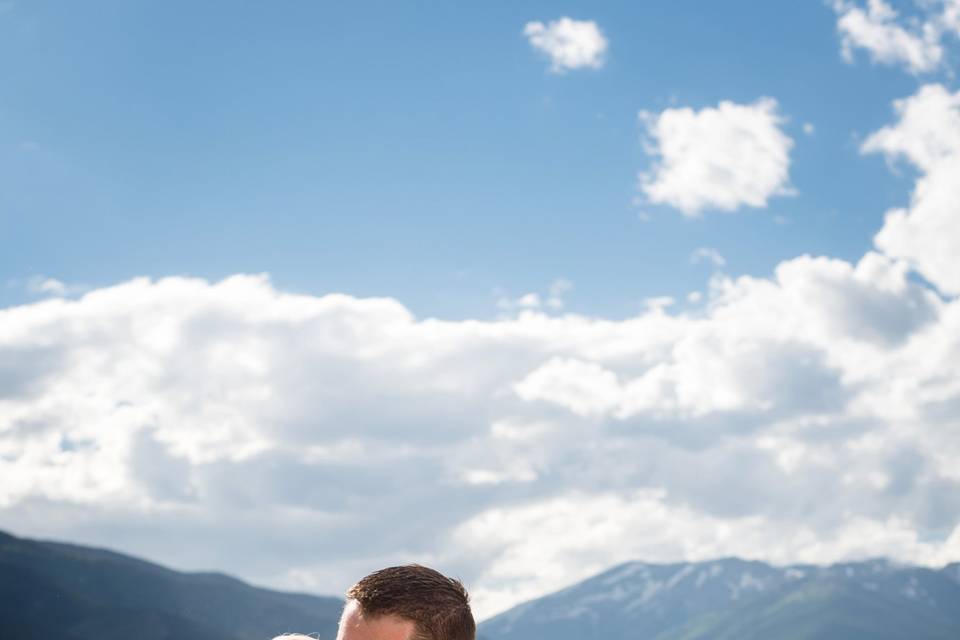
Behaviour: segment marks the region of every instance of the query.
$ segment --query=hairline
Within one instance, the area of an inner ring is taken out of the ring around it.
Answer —
[[[360,614],[362,618],[369,620],[374,620],[388,617],[392,617],[409,623],[413,626],[412,633],[407,640],[433,640],[426,630],[422,629],[417,621],[402,614],[397,612],[388,610],[376,612],[370,612],[365,609],[360,601],[352,597],[347,597],[344,612],[346,612],[348,606],[353,602],[356,606],[355,610]]]

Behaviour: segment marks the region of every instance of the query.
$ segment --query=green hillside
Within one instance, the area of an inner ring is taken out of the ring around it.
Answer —
[[[20,539],[0,532],[0,629],[4,638],[27,638],[53,637],[64,640],[265,640],[284,632],[319,633],[321,640],[334,639],[342,601],[338,599],[286,593],[257,588],[224,575],[181,573],[113,552],[72,545]]]

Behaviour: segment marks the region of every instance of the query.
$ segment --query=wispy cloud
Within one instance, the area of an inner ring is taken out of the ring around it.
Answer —
[[[83,293],[89,289],[86,285],[74,284],[68,284],[58,279],[42,275],[35,275],[23,280],[14,280],[10,282],[10,286],[23,287],[28,293],[39,296],[44,296],[61,297]]]
[[[692,252],[690,258],[691,264],[698,264],[704,262],[709,263],[716,267],[723,267],[726,263],[726,259],[722,256],[718,250],[710,247],[699,247]]]
[[[497,300],[497,307],[508,312],[520,310],[535,310],[546,309],[554,311],[561,311],[565,305],[564,296],[573,289],[573,283],[563,278],[559,278],[550,283],[545,295],[535,292],[529,292],[516,298],[512,298],[508,296],[500,296]]]

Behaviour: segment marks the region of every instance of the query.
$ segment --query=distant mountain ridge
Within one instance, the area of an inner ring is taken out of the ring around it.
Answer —
[[[960,639],[960,562],[938,570],[898,565],[882,559],[823,567],[803,565],[781,567],[731,558],[697,563],[653,564],[631,561],[558,592],[517,606],[480,624],[479,639],[494,640],[823,640]],[[291,630],[319,635],[320,640],[333,640],[343,601],[337,598],[269,591],[219,573],[183,573],[115,552],[68,544],[22,539],[0,532],[0,638],[78,640],[266,640]]]
[[[284,632],[320,633],[320,640],[334,639],[343,601],[338,598],[286,593],[257,588],[220,573],[183,573],[115,552],[74,545],[21,539],[0,531],[0,638],[55,638],[59,640],[267,640]]]
[[[556,593],[520,605],[480,624],[480,636],[486,640],[853,640],[906,638],[956,640],[960,637],[960,564],[955,563],[939,570],[898,565],[885,560],[837,564],[827,567],[800,565],[778,568],[759,562],[727,559],[706,562],[669,564],[626,563]]]

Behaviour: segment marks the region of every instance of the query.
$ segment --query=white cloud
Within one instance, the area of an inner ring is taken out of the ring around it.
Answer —
[[[900,120],[896,125],[885,127],[868,137],[861,148],[864,153],[881,152],[894,159],[900,157],[907,159],[923,171],[930,171],[940,164],[960,154],[960,92],[952,95],[943,85],[933,84],[922,87],[915,96],[895,101],[894,106]]]
[[[691,264],[697,264],[701,262],[707,262],[716,267],[721,267],[725,266],[726,262],[725,258],[716,249],[709,247],[699,247],[692,252],[690,258]]]
[[[36,295],[42,295],[60,297],[79,294],[89,289],[85,285],[67,284],[55,278],[52,278],[41,275],[35,275],[23,281],[14,280],[9,283],[12,286],[18,286],[22,284],[29,293]]]
[[[575,20],[568,17],[562,17],[546,24],[539,22],[530,22],[525,25],[523,33],[534,48],[546,54],[551,59],[551,72],[558,73],[583,68],[599,68],[603,66],[608,43],[596,22]]]
[[[951,31],[955,34],[960,35],[960,0],[944,0],[944,7],[943,12],[940,18],[940,23],[946,31]]]
[[[692,421],[717,413],[739,414],[742,424],[754,419],[778,419],[799,412],[814,415],[842,412],[846,399],[844,382],[867,374],[857,363],[867,364],[876,352],[900,343],[915,330],[932,321],[940,306],[936,295],[910,283],[904,265],[870,253],[856,265],[837,260],[802,257],[779,264],[774,281],[748,278],[715,280],[708,319],[670,318],[682,335],[671,341],[670,352],[634,376],[620,376],[596,363],[551,361],[530,374],[516,389],[524,399],[551,402],[583,417],[604,414],[617,419],[643,419]],[[686,435],[696,435],[693,423]],[[663,312],[657,307],[650,315]]]
[[[780,264],[773,279],[716,277],[697,315],[667,314],[662,307],[622,320],[535,312],[493,321],[417,320],[396,300],[294,295],[278,291],[264,277],[236,276],[215,284],[193,279],[138,280],[90,292],[78,299],[53,299],[0,311],[0,524],[20,533],[113,545],[185,568],[220,568],[269,585],[337,592],[375,565],[417,558],[463,576],[477,593],[483,615],[522,596],[544,593],[597,568],[634,557],[661,557],[667,538],[642,536],[625,545],[613,544],[647,512],[672,536],[671,558],[750,553],[760,558],[820,561],[890,548],[905,559],[931,563],[948,551],[934,536],[960,521],[955,411],[960,399],[960,302],[945,302],[908,276],[905,264],[872,252],[857,263],[804,257]],[[502,573],[510,558],[527,556],[530,539],[547,540],[569,513],[588,501],[607,506],[542,546],[552,570]],[[791,508],[828,491],[832,498],[801,512]],[[868,545],[854,546],[857,532],[877,532]],[[487,526],[499,512],[507,522],[500,530]],[[485,545],[465,545],[470,536],[485,538]],[[895,541],[928,540],[895,548]]]
[[[573,283],[563,278],[559,278],[550,283],[545,295],[541,296],[539,293],[533,292],[526,293],[515,299],[502,295],[497,301],[497,307],[506,312],[538,310],[545,308],[552,311],[560,311],[565,307],[564,295],[573,289]]]
[[[806,527],[787,527],[758,515],[725,519],[712,517],[670,501],[663,490],[643,490],[627,494],[570,492],[546,501],[489,509],[461,525],[455,534],[461,545],[477,549],[494,558],[483,570],[483,587],[473,593],[474,600],[481,608],[494,610],[540,595],[542,581],[566,585],[610,568],[608,557],[601,550],[608,546],[622,550],[624,558],[648,557],[660,562],[705,560],[727,555],[785,563],[819,562],[884,557],[913,561],[922,557],[932,564],[944,564],[960,552],[960,527],[950,545],[939,545],[919,540],[909,524],[899,519],[871,520],[856,518],[830,529],[826,535]],[[570,566],[569,558],[576,557],[578,562]]]
[[[931,73],[943,68],[948,52],[946,44],[949,38],[960,35],[960,3],[956,0],[918,0],[914,3],[917,15],[904,18],[885,0],[867,0],[865,5],[858,0],[835,0],[833,5],[838,17],[837,28],[841,38],[841,51],[845,61],[853,63],[855,49],[867,50],[873,62],[890,65],[901,65],[914,74]]]
[[[58,280],[51,278],[38,278],[29,282],[29,288],[32,292],[39,293],[47,293],[55,295],[63,295],[66,291],[67,288],[65,284]]]
[[[554,358],[526,376],[523,380],[514,385],[514,389],[520,397],[527,401],[542,400],[550,401],[560,405],[581,416],[586,416],[605,413],[620,404],[622,392],[615,375],[597,364],[574,359]]]
[[[675,299],[671,296],[654,296],[643,300],[643,306],[648,310],[655,312],[661,312],[667,308],[675,304]]]
[[[497,300],[497,307],[506,312],[512,312],[518,310],[523,310],[538,309],[542,306],[540,297],[537,293],[532,292],[522,295],[515,299],[507,297],[502,297]]]
[[[778,115],[776,100],[765,98],[751,104],[744,105],[723,101],[715,108],[705,108],[699,111],[688,108],[669,108],[658,114],[641,112],[640,117],[649,138],[648,153],[658,158],[651,171],[640,175],[640,185],[649,202],[672,205],[687,216],[696,216],[706,209],[735,210],[744,206],[765,207],[770,197],[792,193],[789,183],[790,151],[794,142],[781,129],[782,118]]]
[[[910,206],[889,211],[883,227],[875,239],[875,244],[887,254],[908,260],[915,268],[944,292],[955,295],[960,294],[960,269],[957,265],[957,257],[960,253],[960,137],[960,92],[951,93],[941,85],[926,85],[913,96],[895,103],[899,121],[874,133],[863,143],[863,153],[882,153],[891,160],[902,158],[916,166],[923,174],[917,183]]]
[[[539,308],[542,305],[538,294],[534,293],[529,293],[520,297],[517,301],[517,305],[522,308],[533,309]]]
[[[940,33],[934,22],[926,22],[910,30],[899,24],[897,12],[883,0],[869,0],[865,9],[855,3],[839,0],[833,4],[838,15],[837,28],[841,35],[842,54],[848,62],[853,62],[853,49],[860,48],[867,50],[875,61],[886,64],[903,64],[913,73],[931,72],[939,65],[943,57],[943,49],[940,43]]]

